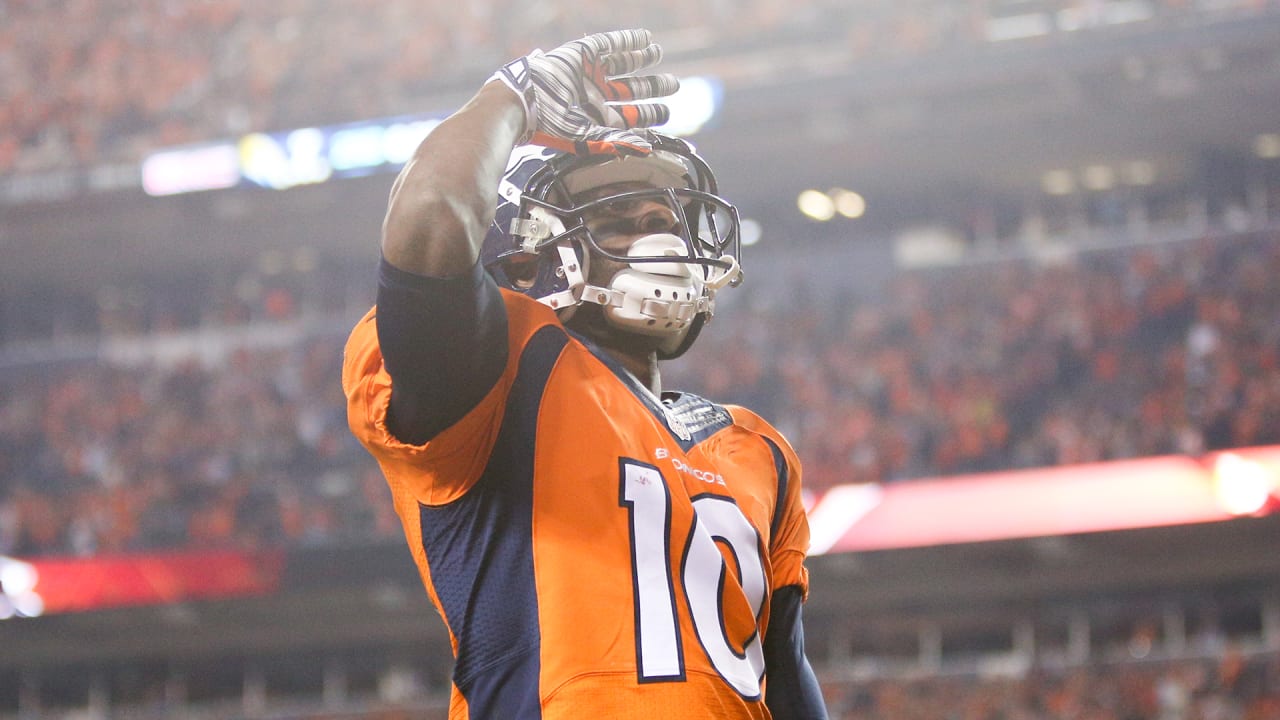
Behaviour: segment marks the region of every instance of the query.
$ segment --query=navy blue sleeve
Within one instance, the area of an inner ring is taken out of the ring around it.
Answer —
[[[805,654],[803,627],[801,618],[802,592],[798,586],[787,586],[774,591],[771,601],[769,625],[764,642],[764,652],[766,667],[766,705],[775,720],[826,720],[828,717],[820,686]]]
[[[402,442],[416,445],[427,442],[475,407],[499,378],[507,362],[507,315],[498,287],[478,263],[469,274],[445,278],[426,277],[398,269],[384,259],[380,262],[376,312],[377,334],[385,368],[393,380],[387,428]]]

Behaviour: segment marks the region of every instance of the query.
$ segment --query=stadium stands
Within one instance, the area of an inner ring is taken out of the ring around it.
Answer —
[[[873,302],[844,301],[779,304],[763,317],[737,314],[709,333],[702,354],[684,365],[684,384],[763,407],[795,439],[806,462],[808,482],[819,489],[836,482],[876,482],[1004,468],[1056,465],[1272,443],[1280,439],[1275,374],[1277,296],[1267,289],[1269,273],[1278,269],[1274,234],[1264,233],[1077,256],[1059,265],[1026,261],[902,274],[885,297]],[[750,330],[755,321],[780,330],[780,336]],[[728,357],[728,366],[704,360]]]
[[[1013,467],[1036,467],[1280,443],[1280,300],[1269,284],[1280,271],[1280,244],[1272,231],[1091,253],[1044,266],[1028,260],[900,274],[882,298],[861,301],[849,296],[726,309],[697,348],[669,371],[667,385],[758,408],[788,434],[804,458],[808,488],[817,493],[837,483],[899,481]],[[0,554],[74,554],[181,546],[329,542],[394,535],[398,530],[373,465],[346,432],[343,400],[336,381],[344,336],[338,320],[317,331],[289,288],[282,285],[236,313],[190,318],[186,336],[172,315],[156,314],[150,324],[123,323],[115,306],[102,310],[99,359],[1,385],[0,439],[8,482],[0,507]],[[167,305],[164,292],[147,293],[157,309]],[[197,304],[211,309],[236,304],[224,299]]]
[[[609,6],[607,11],[565,0],[535,4],[495,0],[473,3],[460,15],[449,2],[363,1],[349,6],[340,23],[332,21],[328,4],[303,2],[254,3],[228,0],[187,3],[82,0],[62,3],[8,3],[0,12],[0,55],[6,58],[0,88],[0,175],[116,161],[135,161],[157,147],[237,136],[242,133],[418,112],[425,97],[475,82],[500,62],[535,47],[602,26],[646,27],[668,33],[676,57],[730,56],[747,49],[824,44],[846,48],[851,59],[900,57],[1029,37],[1039,40],[1095,28],[1178,26],[1276,10],[1274,0],[1057,2],[1025,7],[1005,1],[960,3],[932,0],[905,3],[882,0],[853,4],[832,0],[795,2],[683,3],[667,1]]]
[[[698,347],[667,369],[665,386],[752,406],[778,425],[798,447],[813,494],[842,483],[892,483],[994,470],[1280,443],[1280,212],[1280,186],[1273,182],[1260,214],[1148,228],[1130,226],[1115,196],[1096,192],[1088,216],[1118,238],[1107,247],[1044,249],[1016,230],[998,239],[1006,253],[952,266],[884,271],[884,285],[819,284],[758,273],[757,266],[825,268],[857,260],[831,237],[793,237],[788,247],[751,247],[744,297],[729,293]],[[300,252],[236,266],[192,260],[185,272],[150,272],[143,256],[133,277],[71,288],[30,283],[0,291],[0,555],[52,560],[219,548],[315,551],[322,567],[336,548],[404,548],[378,469],[348,434],[337,377],[345,331],[371,301],[371,269],[347,258]],[[0,179],[138,160],[157,148],[271,130],[424,111],[422,104],[472,86],[501,60],[601,25],[645,25],[669,37],[669,64],[734,70],[753,52],[820,48],[880,65],[1013,43],[1055,46],[1077,39],[1280,14],[1278,0],[839,1],[824,0],[682,3],[470,2],[353,0],[337,25],[329,2],[67,0],[0,3]],[[1270,720],[1280,717],[1280,589],[1268,577],[1208,590],[1176,572],[1176,558],[1160,558],[1171,567],[1154,598],[1127,586],[1055,599],[1085,625],[1083,651],[1053,647],[1063,629],[1036,625],[1031,649],[1017,647],[1019,630],[995,597],[972,604],[998,626],[999,644],[963,635],[928,645],[935,612],[958,606],[941,586],[902,607],[907,661],[889,662],[884,644],[855,653],[828,611],[808,616],[833,719]],[[416,635],[430,609],[413,607],[398,586],[340,588],[375,619],[389,606],[414,617],[376,637],[333,639],[249,601],[108,612],[79,626],[62,617],[0,621],[0,718],[148,719],[169,717],[382,720],[445,717],[447,640]],[[139,652],[135,635],[214,634],[223,616],[255,619],[293,645]],[[1248,606],[1242,626],[1225,634],[1195,624],[1236,601]],[[40,631],[57,647],[95,646],[94,659],[73,651],[28,662],[12,648],[41,646]],[[1062,548],[1048,541],[1033,571],[1051,573]],[[0,244],[34,240],[13,235],[0,220]]]
[[[824,685],[834,720],[878,720],[890,718],[1032,718],[1051,720],[1086,717],[1097,720],[1125,720],[1129,718],[1190,718],[1223,717],[1256,719],[1275,717],[1280,713],[1280,658],[1274,654],[1250,657],[1231,652],[1219,659],[1114,665],[1103,664],[1061,672],[1034,671],[1023,677],[933,677],[910,680],[887,680],[858,683],[831,683]]]

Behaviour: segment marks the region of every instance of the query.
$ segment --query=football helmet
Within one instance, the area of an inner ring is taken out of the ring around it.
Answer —
[[[741,283],[739,215],[735,207],[720,197],[712,170],[685,140],[653,133],[654,151],[644,156],[574,155],[536,146],[517,146],[500,184],[497,212],[483,242],[480,260],[499,285],[529,296],[555,309],[566,324],[583,304],[599,305],[609,327],[625,332],[654,338],[660,359],[676,358],[688,349],[713,313],[716,292]],[[636,226],[624,232],[640,236],[625,249],[603,242],[598,218],[639,203],[652,208],[656,202],[670,221],[649,235]],[[605,284],[591,284],[590,266],[604,258],[620,267]]]

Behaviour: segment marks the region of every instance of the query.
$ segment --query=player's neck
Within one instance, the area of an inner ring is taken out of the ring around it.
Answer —
[[[661,378],[656,353],[628,353],[613,349],[605,349],[615,359],[645,387],[651,391],[656,396],[661,397]]]

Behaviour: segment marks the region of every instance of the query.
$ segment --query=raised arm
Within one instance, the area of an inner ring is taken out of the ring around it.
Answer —
[[[545,54],[538,50],[503,67],[469,103],[430,133],[395,182],[383,228],[382,253],[398,269],[430,276],[456,275],[472,268],[494,214],[496,189],[514,144],[526,141],[568,152],[613,154],[648,153],[650,146],[641,128],[665,122],[670,112],[662,103],[634,102],[669,95],[678,88],[677,78],[668,74],[628,76],[659,61],[662,53],[647,30],[623,30],[592,35],[567,43]]]
[[[394,183],[382,231],[382,254],[388,262],[400,270],[433,277],[457,276],[467,272],[475,265],[485,233],[494,216],[496,191],[512,149],[525,131],[525,115],[519,98],[501,83],[488,83],[462,108],[439,125],[417,149]]]
[[[467,104],[436,127],[421,143],[394,183],[383,224],[376,321],[381,361],[393,380],[387,426],[399,440],[422,445],[476,406],[500,377],[508,357],[506,311],[497,287],[477,261],[495,216],[498,187],[514,146],[525,141],[577,153],[646,153],[651,148],[640,127],[665,122],[669,111],[660,103],[634,103],[672,93],[679,86],[673,75],[620,76],[655,63],[662,55],[646,30],[626,30],[587,36],[544,54],[538,50],[503,67]]]

